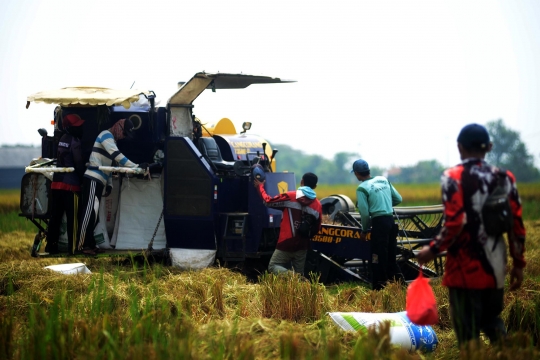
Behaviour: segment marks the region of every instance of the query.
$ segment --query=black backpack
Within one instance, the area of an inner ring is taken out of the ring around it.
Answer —
[[[314,216],[309,214],[306,212],[304,212],[304,207],[302,210],[301,221],[297,231],[300,236],[304,238],[311,238],[311,230],[315,221],[316,220]]]
[[[484,227],[487,234],[491,236],[498,236],[511,230],[513,226],[513,217],[508,196],[505,190],[506,171],[499,169],[497,175],[498,179],[498,183],[493,192],[490,193],[482,209],[482,215]]]

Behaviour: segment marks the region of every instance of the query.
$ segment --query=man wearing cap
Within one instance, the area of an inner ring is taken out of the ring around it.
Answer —
[[[525,230],[522,220],[522,208],[516,185],[515,177],[512,173],[487,164],[484,160],[486,154],[492,147],[488,133],[484,126],[476,124],[469,124],[462,129],[457,139],[459,152],[462,162],[456,166],[445,170],[441,178],[441,182],[444,211],[444,224],[440,232],[431,243],[418,253],[417,260],[422,264],[432,260],[440,252],[447,251],[444,276],[442,284],[448,288],[453,327],[460,346],[478,337],[482,329],[492,342],[507,334],[504,324],[500,317],[503,307],[504,285],[506,270],[506,247],[503,235],[488,235],[483,220],[482,210],[489,195],[502,184],[507,196],[513,217],[512,228],[508,233],[509,246],[513,264],[510,274],[510,290],[520,288],[523,278],[525,240]]]
[[[62,219],[65,211],[67,222],[68,248],[69,253],[73,254],[74,250],[74,240],[77,230],[77,221],[78,201],[81,189],[82,178],[85,170],[85,166],[82,154],[81,146],[81,142],[84,120],[79,115],[73,114],[69,114],[64,117],[62,121],[62,125],[64,129],[64,134],[60,139],[58,145],[56,167],[72,167],[76,170],[73,172],[55,172],[51,186],[52,198],[52,212],[48,227],[47,240],[45,251],[51,254],[59,253],[58,244]]]
[[[290,270],[303,275],[306,258],[310,243],[310,239],[317,234],[320,229],[322,222],[322,207],[320,202],[316,197],[315,189],[317,185],[318,178],[315,174],[308,172],[303,175],[299,188],[295,191],[291,191],[271,197],[266,192],[264,188],[264,181],[254,180],[254,186],[267,207],[283,210],[283,214],[280,226],[280,232],[276,248],[270,260],[268,268],[269,272],[276,274],[285,273]]]
[[[369,229],[371,228],[371,234],[370,247],[372,255],[371,263],[372,283],[373,290],[379,290],[383,288],[389,279],[396,277],[402,278],[401,272],[396,262],[396,243],[397,229],[394,223],[393,214],[393,207],[401,203],[402,197],[387,179],[382,176],[371,176],[368,163],[364,159],[359,159],[354,162],[352,172],[361,183],[357,188],[357,205],[361,218],[362,227],[361,240],[365,241]]]
[[[133,124],[129,119],[121,119],[114,124],[110,129],[102,131],[98,136],[93,146],[89,161],[89,167],[84,174],[81,211],[79,218],[79,228],[77,249],[83,253],[89,255],[94,255],[100,250],[97,249],[93,233],[98,219],[98,211],[100,202],[104,188],[106,187],[105,197],[109,196],[112,189],[112,184],[111,173],[99,170],[97,167],[102,166],[112,166],[113,161],[117,162],[119,166],[133,168],[140,167],[146,169],[149,165],[145,163],[138,165],[132,162],[119,151],[116,142],[125,138],[129,139],[132,138]]]

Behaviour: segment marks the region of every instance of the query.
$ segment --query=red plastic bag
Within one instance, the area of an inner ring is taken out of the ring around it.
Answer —
[[[419,276],[414,281],[410,283],[407,290],[406,303],[406,310],[407,316],[410,320],[412,322],[417,325],[435,325],[438,321],[438,314],[435,296],[431,287],[429,284],[429,279],[424,277],[422,272],[420,269]]]

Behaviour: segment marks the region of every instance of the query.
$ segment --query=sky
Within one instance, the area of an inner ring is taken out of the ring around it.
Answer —
[[[460,162],[455,139],[463,125],[502,119],[507,127],[518,132],[540,167],[540,2],[536,0],[368,1],[241,1],[199,0],[195,1],[31,0],[5,0],[0,13],[0,145],[41,144],[37,128],[45,127],[52,134],[53,105],[34,104],[25,110],[27,96],[37,92],[71,86],[94,86],[154,90],[162,107],[174,92],[179,81],[187,81],[198,71],[267,75],[296,81],[295,83],[254,85],[242,90],[205,91],[194,103],[194,114],[205,123],[211,124],[226,116],[239,128],[244,121],[253,122],[251,133],[262,136],[271,144],[286,144],[309,154],[318,154],[330,159],[338,152],[351,152],[380,167],[411,166],[419,161],[436,159],[446,167]]]

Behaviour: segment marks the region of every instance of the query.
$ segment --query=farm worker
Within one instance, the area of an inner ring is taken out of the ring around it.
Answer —
[[[280,232],[276,248],[270,260],[268,268],[269,272],[276,274],[284,273],[291,270],[302,275],[303,275],[307,252],[310,246],[310,239],[317,234],[320,229],[322,221],[322,207],[320,202],[316,197],[315,189],[317,184],[318,178],[315,174],[308,172],[303,175],[299,188],[295,191],[291,191],[271,197],[266,192],[264,188],[264,183],[254,179],[254,185],[267,207],[283,210],[283,214],[280,228]]]
[[[85,169],[85,163],[82,155],[81,142],[84,121],[78,114],[70,114],[63,117],[62,124],[65,132],[60,139],[58,145],[56,167],[75,167],[75,172],[55,172],[51,186],[52,200],[52,209],[51,218],[49,222],[45,251],[51,254],[55,254],[59,252],[58,245],[61,223],[65,211],[67,222],[68,252],[73,255],[75,247],[74,238],[76,238],[77,226],[78,201],[81,189],[82,179]]]
[[[493,236],[487,234],[483,218],[482,209],[490,192],[498,186],[499,171],[504,178],[504,189],[510,204],[513,221],[510,217],[513,228],[508,233],[510,251],[513,261],[510,279],[510,290],[518,289],[522,283],[525,264],[525,230],[522,220],[522,209],[514,175],[509,171],[502,170],[485,162],[485,155],[493,148],[486,128],[477,124],[469,124],[461,130],[457,139],[457,146],[462,162],[455,166],[444,171],[441,182],[444,211],[444,224],[439,234],[417,254],[417,260],[422,264],[432,260],[440,252],[447,251],[445,269],[442,284],[448,287],[453,326],[459,345],[462,345],[470,340],[479,338],[479,333],[482,329],[492,342],[507,333],[500,315],[503,308],[503,297],[506,268],[506,247],[502,234]]]
[[[133,168],[140,167],[144,169],[148,168],[148,163],[143,163],[139,165],[132,162],[119,151],[116,142],[125,138],[131,139],[133,135],[133,123],[128,119],[121,119],[114,124],[110,129],[102,131],[98,136],[93,146],[89,161],[90,166],[84,174],[81,210],[79,216],[79,228],[77,249],[83,253],[89,255],[94,255],[101,250],[96,247],[96,245],[93,232],[98,221],[98,214],[100,202],[104,188],[107,188],[103,196],[108,197],[112,190],[112,184],[111,173],[92,168],[94,167],[105,166],[111,166],[114,160],[121,166]]]
[[[401,279],[403,276],[396,262],[396,245],[397,227],[394,222],[393,213],[393,207],[401,203],[402,197],[387,179],[382,176],[371,176],[369,165],[365,160],[359,159],[354,162],[352,172],[361,183],[357,188],[357,205],[361,218],[362,227],[361,240],[365,241],[371,226],[371,235],[370,246],[372,257],[370,264],[372,276],[372,287],[376,290],[382,289],[388,281],[393,278]]]

